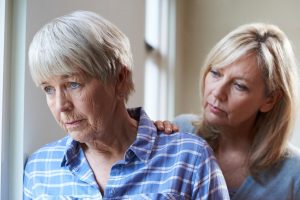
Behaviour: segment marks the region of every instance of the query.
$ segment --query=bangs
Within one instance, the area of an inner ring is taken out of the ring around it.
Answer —
[[[40,85],[43,82],[49,79],[50,77],[64,75],[71,75],[80,70],[80,68],[74,66],[79,66],[72,62],[71,63],[70,59],[60,54],[53,49],[48,48],[47,51],[42,51],[36,50],[36,54],[35,56],[31,56],[30,63],[30,69],[32,76],[33,79],[36,85]]]
[[[245,45],[244,41],[240,41],[230,40],[226,42],[219,44],[214,52],[214,54],[211,59],[211,64],[210,62],[211,67],[220,68],[230,65],[244,57],[250,54],[255,52],[257,48],[257,43],[250,43],[247,45]]]
[[[62,62],[53,63],[47,62],[38,62],[40,63],[36,63],[36,65],[31,65],[31,70],[32,77],[34,81],[37,86],[46,81],[50,79],[50,78],[54,76],[58,76],[71,75],[80,70],[77,69],[79,68],[74,68],[74,67]],[[39,67],[34,67],[37,66]]]
[[[81,70],[86,72],[86,69],[82,68],[82,63],[73,55],[77,53],[73,49],[72,44],[69,43],[60,39],[59,35],[55,34],[50,34],[47,30],[47,26],[43,31],[36,35],[33,41],[30,46],[29,51],[29,65],[31,74],[34,81],[36,85],[40,85],[43,82],[51,77],[55,76],[66,75],[71,75]]]

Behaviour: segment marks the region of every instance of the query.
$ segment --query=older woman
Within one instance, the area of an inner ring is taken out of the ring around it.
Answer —
[[[44,146],[32,155],[26,163],[24,179],[24,199],[225,199],[229,198],[224,179],[211,150],[205,142],[196,136],[185,134],[176,134],[169,136],[158,134],[154,125],[141,108],[126,110],[125,103],[134,87],[131,76],[132,57],[128,40],[126,36],[112,24],[94,13],[85,11],[78,11],[68,15],[55,19],[40,30],[35,36],[30,46],[29,53],[29,66],[34,81],[45,93],[48,105],[56,121],[68,134],[65,138]]]
[[[284,33],[277,27],[273,25],[257,23],[244,25],[235,29],[218,42],[208,55],[201,72],[200,78],[201,98],[201,104],[202,111],[200,117],[191,114],[179,115],[174,122],[178,125],[181,132],[194,132],[206,139],[213,149],[222,170],[232,199],[240,200],[273,199],[287,200],[300,199],[300,151],[288,143],[288,139],[293,129],[293,124],[296,117],[295,113],[298,108],[299,79],[293,51],[290,42]],[[162,126],[160,121],[157,126]],[[170,127],[165,123],[166,128]]]

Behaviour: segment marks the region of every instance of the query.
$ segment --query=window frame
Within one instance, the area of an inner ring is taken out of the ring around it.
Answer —
[[[146,0],[145,34],[145,38],[146,46],[148,51],[146,56],[145,69],[145,82],[144,105],[151,119],[171,119],[174,117],[175,93],[175,70],[176,44],[176,0],[167,0],[163,1],[157,0]]]
[[[0,5],[0,16],[1,30],[0,36],[1,60],[0,64],[1,72],[1,94],[1,100],[0,104],[1,110],[1,126],[0,137],[1,143],[0,147],[1,151],[0,155],[1,159],[0,178],[0,199],[22,199],[23,183],[24,151],[23,145],[24,137],[24,98],[25,84],[26,38],[26,23],[27,1],[19,0],[1,0]]]
[[[0,147],[1,151],[0,156],[1,163],[0,168],[0,198],[3,199],[8,199],[8,187],[6,184],[2,184],[7,180],[8,180],[8,176],[7,155],[8,154],[7,147],[8,140],[7,136],[6,131],[7,128],[5,119],[6,119],[5,113],[5,108],[6,108],[5,104],[6,82],[4,74],[5,74],[5,64],[6,60],[5,53],[5,46],[6,24],[6,16],[7,10],[6,8],[7,4],[7,0],[3,0],[1,1],[0,2],[0,128],[1,126],[0,133]]]

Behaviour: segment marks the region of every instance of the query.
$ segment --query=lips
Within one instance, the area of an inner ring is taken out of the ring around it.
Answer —
[[[218,107],[213,105],[209,103],[206,105],[208,105],[210,112],[217,115],[222,114],[226,114],[226,112]]]
[[[67,122],[64,124],[71,125],[76,124],[84,120],[81,120],[83,119],[79,120],[75,120]]]
[[[65,121],[65,125],[68,130],[73,129],[79,127],[84,120],[85,119],[82,119],[78,120],[74,120],[66,122]]]

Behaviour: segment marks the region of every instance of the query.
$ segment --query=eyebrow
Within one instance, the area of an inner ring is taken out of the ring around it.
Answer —
[[[61,75],[62,79],[67,79],[73,76],[79,76],[77,74],[73,74],[71,75]],[[46,81],[43,82],[42,81],[40,85],[44,85],[49,83]]]

